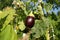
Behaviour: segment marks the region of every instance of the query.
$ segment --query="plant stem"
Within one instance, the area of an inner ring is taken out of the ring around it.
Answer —
[[[49,28],[47,28],[46,34],[45,37],[46,35],[46,40],[50,40],[49,33]]]

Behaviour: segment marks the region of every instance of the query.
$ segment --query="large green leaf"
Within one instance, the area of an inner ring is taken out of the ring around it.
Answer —
[[[6,27],[3,31],[0,32],[0,40],[17,40],[17,36],[13,29],[13,26],[9,25],[7,26]]]

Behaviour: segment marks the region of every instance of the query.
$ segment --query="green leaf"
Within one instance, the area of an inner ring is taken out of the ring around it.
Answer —
[[[0,11],[0,19],[5,17],[9,14],[7,13],[5,13],[2,11]]]
[[[4,11],[0,11],[0,19],[5,17],[9,14],[13,14],[12,15],[16,12],[15,11],[13,8],[9,7],[6,8],[2,10]]]
[[[6,26],[6,28],[2,31],[0,33],[0,40],[17,40],[17,36],[13,29],[13,26],[11,25],[10,25]]]
[[[25,28],[25,26],[23,21],[21,21],[17,24],[19,24],[19,28],[22,32]]]
[[[5,22],[4,21],[3,27],[4,27],[9,24],[12,19],[13,21],[13,15],[8,15]]]

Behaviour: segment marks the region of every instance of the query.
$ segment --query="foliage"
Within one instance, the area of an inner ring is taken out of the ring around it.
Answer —
[[[49,11],[53,8],[54,4],[53,6],[54,2],[57,3],[54,5],[58,5],[56,6],[60,5],[59,3],[60,3],[58,0],[52,1],[54,0],[47,0],[47,2],[46,3],[41,0],[36,1],[38,0],[28,0],[24,2],[25,1],[19,0],[13,0],[15,1],[11,0],[1,0],[0,3],[0,10],[1,8],[0,13],[0,40],[22,40],[24,38],[23,35],[25,33],[25,34],[29,34],[28,36],[30,37],[26,39],[33,40],[59,40],[60,38],[60,24],[59,26],[60,22],[60,13],[59,11],[57,15],[53,12],[52,11],[50,15]],[[31,10],[33,13],[31,14],[34,14],[35,19],[35,23],[33,27],[31,28],[27,28],[27,30],[26,29],[25,23],[24,23],[26,19],[26,17],[30,14]],[[43,9],[45,9],[47,14],[44,14]],[[26,30],[28,32],[26,33],[25,32]],[[31,32],[32,33],[29,32],[30,30]]]
[[[0,40],[17,40],[17,36],[16,33],[15,33],[12,25],[7,25],[5,29],[4,30],[0,32]]]
[[[7,6],[13,6],[11,5],[13,1],[14,0],[0,0],[0,9],[1,9]]]

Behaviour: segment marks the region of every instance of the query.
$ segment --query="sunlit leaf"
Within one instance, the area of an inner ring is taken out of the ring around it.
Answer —
[[[6,18],[5,22],[4,22],[2,30],[6,27],[4,26],[6,26],[12,21],[14,17],[13,17],[15,13],[15,10],[10,8],[5,9],[7,10],[3,9],[6,10],[2,12],[4,12],[8,14],[9,14]]]
[[[13,31],[13,26],[10,25],[6,26],[6,28],[2,31],[0,33],[0,40],[17,40],[17,36],[14,30]]]
[[[22,32],[25,28],[25,26],[23,21],[22,21],[20,22],[19,23],[19,28]]]

